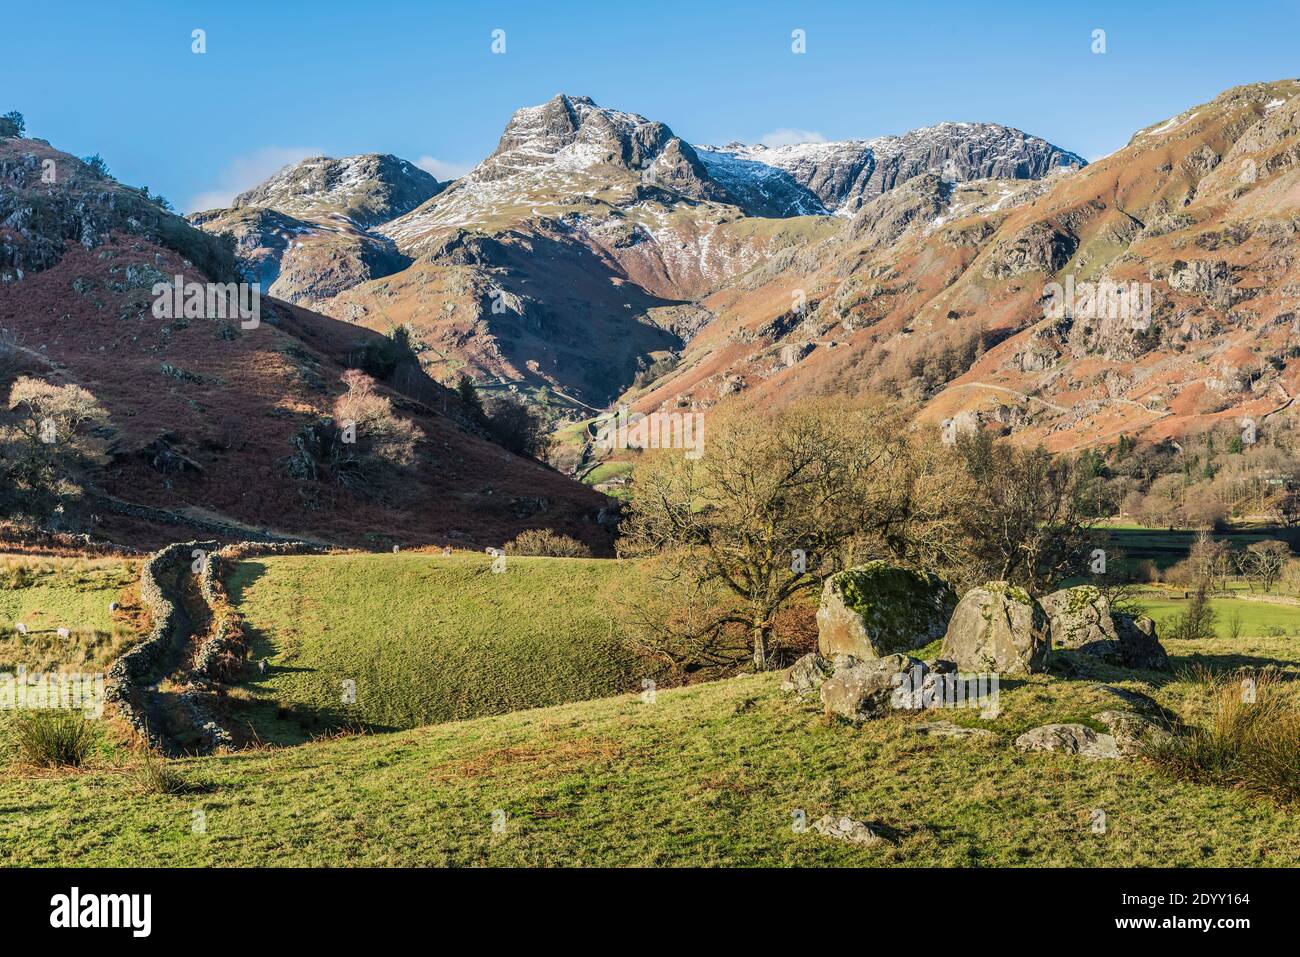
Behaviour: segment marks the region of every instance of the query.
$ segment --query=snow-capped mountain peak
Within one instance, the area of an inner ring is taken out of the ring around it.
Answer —
[[[388,154],[369,153],[335,159],[327,156],[312,157],[285,167],[260,184],[234,198],[232,208],[263,207],[294,217],[309,219],[342,215],[363,229],[402,215],[435,195],[446,185],[410,162]]]
[[[901,136],[884,136],[872,139],[798,143],[776,147],[730,144],[723,147],[700,146],[696,149],[711,175],[737,196],[776,182],[782,170],[796,185],[805,188],[826,210],[849,216],[874,197],[923,172],[935,172],[954,182],[990,178],[1042,178],[1057,168],[1087,165],[1081,157],[1019,130],[994,123],[947,122],[911,131]],[[797,198],[789,214],[809,211],[807,198]]]

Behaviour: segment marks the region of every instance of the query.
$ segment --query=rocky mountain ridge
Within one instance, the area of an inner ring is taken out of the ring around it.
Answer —
[[[942,159],[959,156],[958,177],[994,168],[1029,177],[1047,171],[1043,157],[1068,155],[1033,137],[1006,144],[1016,131],[972,127],[971,146],[961,147],[957,128],[923,138],[931,147],[875,146],[891,158],[889,179],[849,176],[834,159],[834,143],[812,167],[793,166],[808,186],[780,167],[746,160],[744,174],[722,167],[721,154],[690,146],[662,122],[598,105],[589,97],[559,94],[545,103],[515,111],[493,152],[474,169],[415,208],[356,236],[343,227],[295,235],[293,223],[278,223],[272,235],[244,225],[248,212],[204,214],[203,227],[235,234],[245,262],[258,261],[279,295],[383,332],[399,324],[411,328],[429,372],[447,383],[465,372],[493,386],[569,397],[575,408],[605,405],[646,366],[678,351],[712,316],[695,304],[770,256],[842,228],[815,190],[844,212],[864,189],[886,191]],[[311,270],[270,266],[311,254]],[[287,191],[273,185],[252,191],[268,203]]]
[[[766,194],[778,191],[767,184],[786,179],[779,174],[784,171],[793,185],[782,188],[785,194],[769,205],[785,211],[773,215],[800,215],[833,212],[851,216],[870,200],[920,174],[931,171],[951,183],[982,179],[1040,179],[1059,169],[1082,168],[1087,162],[1081,157],[1021,131],[994,123],[945,122],[934,126],[916,129],[901,136],[885,136],[867,140],[810,142],[778,146],[732,144],[722,147],[696,146],[706,169],[735,195],[746,195],[755,189]]]
[[[1300,383],[1296,317],[1300,312],[1300,277],[1295,253],[1300,217],[1300,80],[1243,86],[1140,131],[1120,151],[1070,174],[1033,181],[984,180],[953,184],[929,172],[866,202],[843,231],[762,263],[700,302],[717,317],[693,339],[670,374],[623,397],[642,410],[709,407],[720,401],[777,404],[808,393],[878,391],[923,405],[922,421],[934,426],[985,427],[1064,451],[1114,440],[1119,434],[1159,441],[1246,416],[1261,424],[1288,407]],[[1063,317],[1051,311],[1051,288],[1093,289],[1104,283],[1133,292],[1137,310],[1081,300]]]
[[[361,154],[337,159],[323,156],[309,158],[283,168],[264,182],[236,196],[232,208],[253,207],[268,208],[299,219],[315,220],[343,217],[362,229],[367,229],[400,216],[434,196],[448,185],[415,165],[390,154]]]

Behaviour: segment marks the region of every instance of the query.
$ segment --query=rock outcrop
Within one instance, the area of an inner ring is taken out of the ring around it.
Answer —
[[[835,816],[829,814],[812,823],[811,828],[826,837],[862,846],[871,846],[883,843],[888,840],[880,831],[865,823],[846,816]]]
[[[1045,671],[1050,653],[1050,622],[1040,604],[1022,588],[1003,582],[991,582],[982,587],[971,589],[961,600],[951,618],[942,647],[942,656],[954,662],[962,671],[1024,674]]]
[[[1156,721],[1149,717],[1131,712],[1114,710],[1108,710],[1092,715],[1093,719],[1105,725],[1116,742],[1117,748],[1122,756],[1133,756],[1141,753],[1145,748],[1169,739],[1172,733]]]
[[[1117,665],[1150,670],[1169,670],[1168,656],[1157,639],[1155,623],[1147,616],[1136,617],[1112,610],[1108,600],[1096,587],[1084,585],[1059,590],[1044,597],[1041,603],[1051,622],[1052,647],[1080,651]]]
[[[916,572],[882,561],[874,561],[830,576],[825,585],[817,617],[819,637],[818,647],[822,656],[850,655],[863,660],[919,648],[943,636],[957,602],[956,592],[945,582],[933,574]]]
[[[1015,740],[1015,747],[1021,751],[1044,751],[1074,754],[1093,759],[1117,759],[1122,756],[1116,738],[1108,734],[1101,734],[1082,724],[1050,724],[1024,733]]]
[[[109,242],[115,232],[129,233],[172,250],[198,266],[214,281],[237,279],[235,260],[227,246],[215,238],[192,228],[149,192],[124,185],[81,160],[55,149],[42,140],[0,139],[0,287],[57,265],[71,247],[93,250]]]

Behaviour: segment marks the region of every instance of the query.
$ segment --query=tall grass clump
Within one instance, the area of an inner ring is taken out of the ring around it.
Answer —
[[[94,745],[94,728],[78,709],[56,708],[18,711],[10,725],[18,757],[22,762],[40,767],[79,767],[84,763]]]
[[[186,779],[163,758],[157,756],[150,750],[146,748],[143,755],[143,759],[136,775],[137,788],[142,792],[149,794],[181,794],[196,790]]]
[[[1146,758],[1175,779],[1232,788],[1287,804],[1300,800],[1300,683],[1284,681],[1277,673],[1264,672],[1255,676],[1198,674],[1195,679],[1206,687],[1210,706],[1203,720],[1182,733],[1148,746]]]

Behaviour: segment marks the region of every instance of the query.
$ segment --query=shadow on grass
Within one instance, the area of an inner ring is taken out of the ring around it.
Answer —
[[[1176,675],[1197,668],[1202,668],[1215,672],[1228,672],[1242,670],[1258,670],[1266,668],[1281,669],[1281,677],[1286,680],[1300,679],[1300,673],[1286,670],[1295,668],[1297,663],[1289,660],[1242,654],[1212,654],[1192,653],[1184,655],[1171,655],[1170,660]]]

